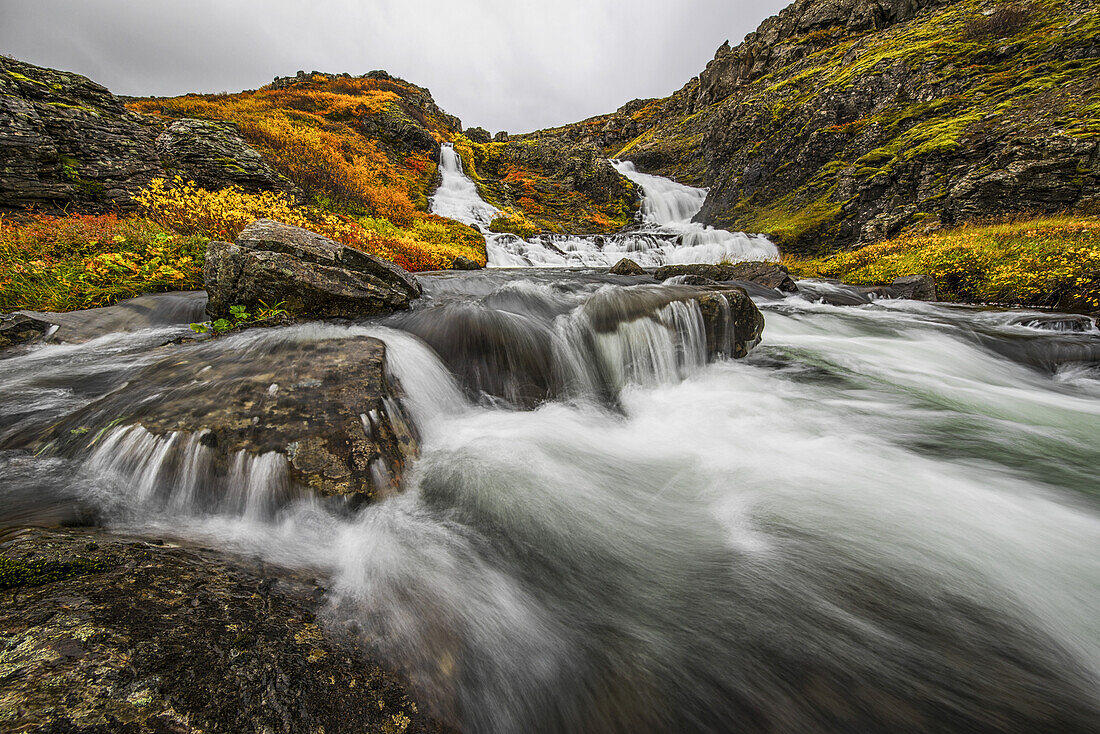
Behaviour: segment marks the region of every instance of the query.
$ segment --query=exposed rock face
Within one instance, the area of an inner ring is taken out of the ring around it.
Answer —
[[[7,347],[30,343],[42,338],[52,326],[49,322],[22,314],[15,314],[10,317],[0,318],[0,349]]]
[[[633,160],[640,169],[711,189],[697,220],[720,227],[768,234],[787,252],[820,253],[888,238],[906,228],[953,223],[1014,212],[1094,211],[1100,204],[1100,117],[1088,101],[1100,94],[1100,43],[1089,21],[1096,8],[1087,0],[1065,0],[1049,5],[976,0],[797,0],[734,47],[724,43],[702,74],[665,100],[626,106],[615,113],[539,134],[566,140],[590,140],[604,145],[607,155]]]
[[[645,275],[646,271],[636,262],[628,258],[622,258],[609,269],[610,274],[634,276]]]
[[[422,292],[415,277],[396,265],[337,243],[309,231],[270,220],[257,220],[242,231],[235,244],[212,242],[207,251],[204,273],[209,299],[206,312],[216,318],[229,316],[231,305],[242,305],[252,310],[261,306],[260,301],[270,306],[280,303],[292,315],[314,317],[374,315],[408,307]]]
[[[179,175],[219,186],[238,185],[251,190],[265,189],[288,190],[288,183],[273,173],[257,152],[245,145],[232,129],[186,120],[178,121],[166,131],[162,121],[130,111],[105,88],[79,75],[44,68],[6,58],[0,58],[0,210],[37,206],[49,210],[64,208],[95,211],[134,207],[131,197],[149,184],[153,178]]]
[[[673,277],[684,276],[698,276],[720,282],[733,280],[753,283],[791,293],[797,292],[797,287],[784,266],[766,262],[745,262],[728,265],[704,264],[669,265],[658,268],[654,274],[657,279],[663,281]]]
[[[225,503],[258,468],[248,457],[268,457],[262,464],[270,474],[263,480],[277,494],[257,499],[256,512],[274,510],[305,488],[316,495],[346,497],[355,504],[384,497],[399,489],[406,462],[417,454],[415,430],[402,408],[402,389],[387,372],[385,343],[369,337],[327,338],[281,330],[258,330],[236,337],[231,348],[222,339],[190,345],[164,347],[163,356],[142,370],[130,384],[91,403],[52,429],[43,442],[66,454],[82,454],[110,440],[115,448],[102,458],[110,465],[131,446],[139,449],[133,461],[151,461],[161,448],[163,467],[147,466],[149,473],[159,478],[156,493],[163,502],[190,503],[194,511],[221,510],[245,513],[247,503]],[[176,495],[179,486],[198,481],[185,498]],[[104,428],[127,434],[94,438]],[[286,486],[278,487],[277,476],[285,472]]]
[[[490,142],[492,138],[489,132],[483,128],[479,127],[473,127],[464,131],[464,134],[473,142],[481,144],[486,144]]]
[[[0,725],[4,731],[178,733],[265,731],[270,732],[440,732],[443,728],[420,712],[401,679],[364,656],[354,639],[320,626],[315,618],[325,589],[312,577],[202,550],[82,531],[31,531],[0,548],[0,566],[6,573],[0,593]],[[30,563],[33,574],[19,574]]]
[[[165,175],[153,143],[159,130],[151,121],[127,110],[107,89],[79,75],[41,68],[0,56],[0,208],[11,209],[38,206],[53,210],[71,202],[89,209],[130,206],[130,197],[156,177]]]
[[[258,152],[249,146],[233,123],[220,123],[191,119],[173,121],[155,140],[155,149],[168,171],[178,171],[186,178],[209,190],[216,190],[235,185],[248,192],[271,191],[293,192],[293,185],[273,169]]]

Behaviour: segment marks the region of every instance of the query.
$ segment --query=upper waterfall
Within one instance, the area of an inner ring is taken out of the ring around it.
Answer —
[[[493,218],[501,214],[500,210],[481,199],[475,184],[463,171],[461,158],[450,143],[443,143],[440,152],[440,170],[442,181],[430,200],[432,213],[482,228],[486,228]]]
[[[624,256],[648,267],[680,263],[711,263],[778,259],[778,248],[765,237],[718,229],[691,221],[706,200],[707,190],[687,186],[663,177],[638,172],[631,161],[612,161],[616,170],[643,190],[642,221],[637,228],[610,235],[542,235],[526,239],[513,234],[485,234],[489,267],[609,267]],[[503,212],[481,198],[474,183],[463,170],[461,158],[450,143],[443,143],[440,154],[441,184],[431,199],[431,212],[473,225],[485,232],[490,222]]]

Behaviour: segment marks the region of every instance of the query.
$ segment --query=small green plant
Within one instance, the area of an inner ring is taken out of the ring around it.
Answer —
[[[190,323],[191,330],[197,333],[211,333],[218,335],[227,332],[252,320],[252,316],[243,305],[232,305],[230,309],[231,319],[221,318],[210,321]]]
[[[280,301],[275,304],[270,306],[263,300],[259,300],[259,308],[256,315],[257,320],[265,320],[282,316],[289,316],[288,311],[284,308],[286,301]]]

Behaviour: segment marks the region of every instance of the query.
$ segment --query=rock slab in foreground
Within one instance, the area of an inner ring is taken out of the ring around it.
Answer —
[[[797,287],[784,266],[770,262],[744,262],[733,264],[691,264],[662,266],[655,271],[654,276],[662,281],[679,276],[698,276],[719,282],[734,281],[748,282],[790,293],[797,293]]]
[[[0,548],[0,664],[0,730],[46,732],[118,732],[176,734],[227,732],[443,732],[408,696],[403,681],[364,656],[354,639],[320,626],[315,619],[324,589],[308,576],[200,550],[82,531],[31,531]],[[39,573],[27,578],[26,563],[38,564]]]
[[[292,315],[315,318],[370,316],[407,308],[422,292],[416,277],[398,266],[366,253],[347,247],[308,230],[261,218],[247,227],[233,244],[212,241],[207,249],[204,273],[208,295],[207,313],[214,318],[229,318],[231,306],[241,305],[250,310],[261,308],[261,301],[271,307],[279,304]]]
[[[246,479],[232,477],[243,456],[278,455],[279,463],[285,462],[290,497],[296,488],[307,488],[318,495],[346,497],[357,503],[383,497],[398,489],[406,461],[418,452],[414,430],[401,405],[401,390],[386,370],[386,344],[372,337],[313,334],[309,328],[263,330],[182,347],[165,347],[164,356],[141,371],[126,386],[106,395],[54,427],[51,438],[67,453],[79,453],[105,444],[112,436],[98,436],[101,429],[132,432],[112,450],[120,454],[130,446],[141,450],[143,462],[159,452],[141,444],[146,431],[159,439],[161,468],[150,465],[144,475],[158,476],[157,499],[167,504],[184,501],[172,494],[191,481],[173,467],[184,467],[205,478],[190,493],[185,505],[194,510],[242,511],[225,503]],[[272,496],[264,501],[274,511],[287,496]],[[201,449],[187,438],[198,437]],[[265,486],[275,483],[270,477],[262,480]]]
[[[0,319],[0,348],[14,346],[31,343],[43,337],[52,325],[46,321],[19,313]]]

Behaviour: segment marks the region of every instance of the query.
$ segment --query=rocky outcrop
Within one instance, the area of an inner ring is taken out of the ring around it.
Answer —
[[[0,210],[16,210],[34,206],[46,209],[101,211],[134,207],[131,197],[148,185],[153,178],[177,175],[219,186],[238,185],[248,189],[289,190],[287,182],[272,172],[257,152],[246,145],[232,129],[184,119],[166,129],[163,121],[130,111],[107,89],[79,75],[36,66],[0,56]]]
[[[628,258],[622,258],[609,269],[609,273],[617,275],[636,276],[641,275],[645,275],[646,271],[636,262]]]
[[[589,143],[569,142],[538,136],[512,136],[505,142],[459,144],[457,148],[478,184],[479,192],[484,199],[502,209],[512,209],[522,213],[527,227],[533,226],[546,233],[567,234],[607,234],[619,230],[632,221],[640,205],[638,189],[631,181],[618,173],[599,149]]]
[[[367,657],[353,636],[320,624],[317,618],[325,592],[324,582],[312,576],[171,543],[68,530],[31,531],[0,547],[0,729],[7,731],[62,732],[131,732],[138,734],[241,732],[442,732],[410,698],[404,680]]]
[[[744,262],[732,264],[691,264],[662,266],[655,271],[654,277],[662,281],[675,277],[696,276],[719,282],[736,281],[751,283],[789,293],[797,292],[797,287],[790,277],[786,267],[775,263],[765,262]]]
[[[452,262],[452,269],[459,270],[479,270],[483,269],[481,265],[468,258],[463,256],[459,256]]]
[[[231,186],[237,186],[248,192],[272,191],[293,192],[296,187],[275,171],[260,154],[245,141],[234,124],[190,119],[172,121],[155,140],[155,149],[168,172],[175,172],[209,190],[218,190]]]
[[[473,142],[481,144],[488,144],[492,139],[491,134],[483,128],[479,127],[473,127],[464,131],[464,134]]]
[[[216,318],[228,317],[232,306],[241,305],[251,310],[278,304],[292,315],[305,317],[368,316],[406,308],[421,294],[421,288],[415,277],[392,263],[348,247],[306,230],[269,220],[257,220],[242,231],[235,244],[213,242],[208,246],[204,271],[208,295],[207,313]]]
[[[634,161],[639,169],[711,189],[697,220],[723,228],[769,234],[786,251],[815,255],[880,240],[906,229],[926,229],[1015,212],[1095,211],[1100,204],[1100,115],[1088,101],[1100,94],[1100,42],[1086,18],[1094,11],[1093,2],[1070,0],[1049,5],[988,0],[797,0],[735,46],[724,44],[700,76],[669,97],[536,135],[567,140],[590,140],[607,145],[606,154]]]

